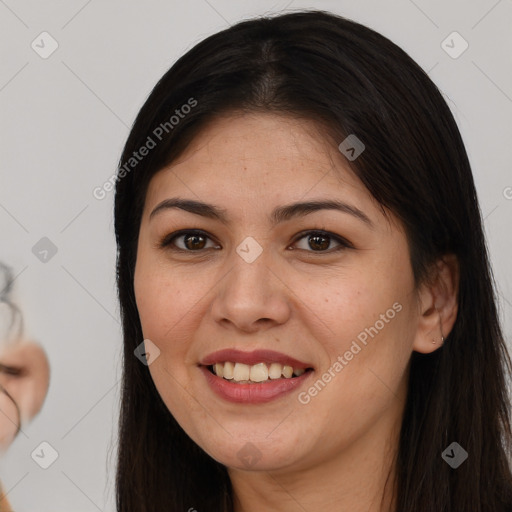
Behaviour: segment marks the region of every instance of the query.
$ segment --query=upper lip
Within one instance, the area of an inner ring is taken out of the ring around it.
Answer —
[[[206,356],[200,363],[201,365],[208,366],[218,363],[228,362],[237,362],[249,365],[254,365],[260,363],[278,363],[296,368],[304,368],[302,369],[312,368],[312,365],[298,360],[285,354],[271,350],[266,350],[262,349],[249,352],[242,351],[235,349],[224,349],[212,353]]]

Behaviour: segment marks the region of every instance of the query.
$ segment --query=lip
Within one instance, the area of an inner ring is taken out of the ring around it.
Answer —
[[[207,366],[200,366],[200,369],[211,389],[220,397],[226,400],[237,403],[250,403],[255,404],[269,402],[288,394],[295,390],[305,382],[315,372],[307,371],[298,377],[270,380],[262,383],[246,384],[237,384],[223,378],[217,376],[210,371]]]
[[[214,352],[205,357],[199,364],[205,366],[209,366],[214,364],[228,361],[236,363],[237,362],[249,365],[254,365],[262,362],[267,364],[278,363],[296,368],[304,369],[313,368],[311,364],[305,363],[282,353],[270,350],[255,350],[251,352],[247,352],[234,349],[226,349]],[[248,386],[254,386],[252,383]]]

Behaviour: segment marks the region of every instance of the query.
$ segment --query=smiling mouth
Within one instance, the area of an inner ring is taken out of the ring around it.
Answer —
[[[266,363],[262,362],[254,365],[248,365],[243,363],[226,361],[207,366],[208,370],[216,376],[233,383],[244,384],[255,384],[281,380],[293,379],[313,370],[312,368],[295,368],[291,366],[278,363]]]

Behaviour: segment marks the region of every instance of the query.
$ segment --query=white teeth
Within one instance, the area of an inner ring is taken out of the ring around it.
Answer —
[[[281,364],[277,363],[272,363],[270,366],[269,371],[269,375],[270,379],[277,379],[281,378],[282,366]]]
[[[288,365],[282,365],[279,363],[272,363],[268,365],[264,362],[253,365],[249,365],[237,362],[237,363],[227,361],[223,363],[215,363],[213,366],[213,372],[219,377],[241,383],[257,383],[284,378],[290,378],[294,376],[298,377],[304,374],[306,370],[303,368],[294,368]]]
[[[267,365],[264,363],[259,363],[250,367],[250,380],[256,382],[262,382],[268,380],[269,371]]]
[[[220,363],[216,363],[214,366],[214,371],[217,376],[222,377],[224,376],[224,365]]]
[[[233,377],[234,381],[244,381],[249,380],[250,372],[251,367],[245,364],[236,362],[234,366]]]
[[[234,365],[234,363],[230,362],[225,362],[223,366],[223,374],[222,376],[226,379],[233,379]],[[216,364],[220,364],[222,363],[218,363]]]
[[[286,365],[284,365],[282,371],[282,375],[286,378],[291,378],[293,374],[293,367]]]

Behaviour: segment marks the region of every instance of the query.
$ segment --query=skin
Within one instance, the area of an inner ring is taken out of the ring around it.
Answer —
[[[18,370],[20,374],[14,375],[4,371],[0,371],[0,454],[4,453],[15,439],[18,425],[21,419],[22,428],[39,413],[46,397],[49,386],[50,370],[48,358],[40,344],[27,340],[17,340],[16,342],[0,346],[0,364]],[[3,495],[2,485],[0,481],[0,511],[8,512],[12,510],[7,497]],[[12,398],[12,401],[1,389],[6,390]],[[18,404],[20,417],[13,401]]]
[[[348,166],[344,156],[310,122],[268,113],[262,114],[224,115],[206,127],[178,160],[156,174],[149,184],[140,228],[134,286],[144,337],[157,345],[161,353],[149,366],[152,378],[167,407],[190,437],[213,458],[227,466],[234,490],[235,512],[317,510],[368,511],[393,510],[393,498],[383,487],[388,474],[394,475],[393,461],[406,395],[406,382],[412,350],[427,353],[437,349],[449,333],[456,318],[457,264],[452,257],[438,263],[439,276],[432,284],[415,289],[407,240],[398,220],[388,212],[388,218]],[[228,347],[249,351],[261,348],[275,349],[310,364],[315,372],[299,390],[266,404],[234,404],[221,399],[210,389],[197,365],[210,352]],[[308,404],[299,403],[298,392],[306,391],[348,350],[358,334],[374,324],[396,302],[403,307]],[[338,199],[360,209],[373,222],[373,228],[348,213],[326,209],[274,225],[267,220],[273,208],[295,202],[319,199]],[[164,209],[149,218],[156,206],[172,196],[211,203],[225,209],[229,225],[178,209]],[[182,252],[158,245],[163,238],[180,229],[202,229],[211,238],[199,239],[199,250],[182,236],[173,242]],[[254,238],[264,250],[254,262],[248,264],[235,250],[248,235]],[[320,229],[347,239],[353,247],[335,251],[339,244],[335,238],[320,239],[320,250],[307,234],[299,239],[299,232]],[[250,442],[257,449],[257,462],[250,465],[237,453]]]

